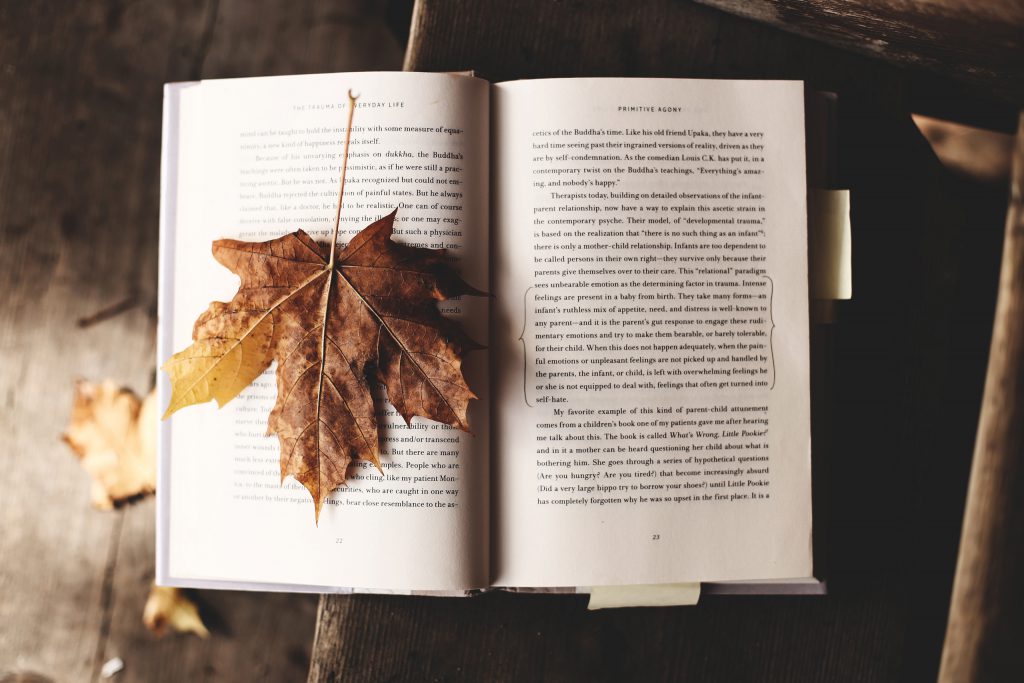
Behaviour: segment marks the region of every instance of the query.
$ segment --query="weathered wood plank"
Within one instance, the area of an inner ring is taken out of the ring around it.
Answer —
[[[31,669],[54,679],[88,681],[95,676],[109,614],[110,578],[126,511],[103,513],[89,508],[87,477],[58,439],[70,406],[70,389],[75,376],[110,377],[144,391],[149,386],[153,367],[153,322],[143,306],[87,330],[78,330],[75,320],[128,295],[150,299],[155,291],[154,172],[159,143],[159,94],[153,83],[161,78],[169,47],[157,37],[147,53],[142,45],[132,58],[120,53],[117,7],[94,5],[61,6],[48,4],[4,4],[0,21],[0,228],[4,240],[0,255],[0,320],[0,383],[5,400],[0,422],[5,437],[0,502],[4,531],[0,537],[0,669]],[[171,27],[157,15],[148,28],[159,35]],[[138,99],[148,83],[155,93]]]
[[[1006,0],[982,3],[965,0],[912,0],[896,3],[871,0],[695,0],[730,13],[770,25],[776,28],[891,62],[901,67],[925,70],[971,84],[984,92],[1019,106],[1024,105],[1024,5]]]
[[[348,71],[396,70],[401,66],[403,48],[388,29],[385,0],[335,0],[326,3],[313,0],[284,3],[273,0],[220,0],[217,9],[217,20],[202,65],[201,76],[209,78]]]
[[[1016,138],[1010,206],[1007,217],[996,317],[967,501],[940,680],[949,683],[956,681],[1006,680],[1007,673],[1019,669],[1019,646],[1024,627],[1024,589],[1020,583],[1024,572],[1024,452],[1024,114]]]
[[[885,89],[896,79],[909,110],[999,130],[1014,130],[1018,105],[989,91],[939,74],[902,72],[893,64],[769,27],[689,1],[652,0],[624,3],[613,0],[573,0],[561,3],[529,2],[516,4],[512,9],[486,2],[455,2],[440,0],[419,0],[416,5],[404,68],[414,71],[435,63],[458,64],[458,70],[473,69],[491,80],[578,75],[603,76],[729,77],[803,79],[822,90]]]
[[[895,593],[878,593],[861,600],[847,600],[839,607],[814,599],[718,599],[694,609],[627,609],[589,613],[584,596],[492,594],[466,599],[360,595],[323,597],[309,681],[409,680],[510,681],[646,681],[705,680],[710,681],[825,680],[840,683],[895,679],[899,664],[888,642],[891,610],[885,601],[896,599]],[[874,635],[830,652],[817,644],[838,641],[852,624]],[[822,634],[809,644],[805,636],[813,631]]]
[[[0,463],[0,679],[8,671],[33,671],[56,681],[94,681],[104,660],[117,655],[127,663],[118,680],[301,680],[307,673],[315,597],[216,592],[203,603],[214,612],[211,639],[169,636],[159,642],[142,627],[141,613],[153,572],[153,501],[109,513],[89,508],[89,479],[58,438],[68,416],[73,379],[110,377],[144,393],[153,380],[162,83],[173,80],[272,73],[398,67],[402,50],[383,25],[383,4],[339,1],[330,4],[181,0],[172,3],[74,2],[0,3],[0,401],[0,433],[4,434]],[[75,322],[127,297],[139,305],[102,323],[80,330]]]

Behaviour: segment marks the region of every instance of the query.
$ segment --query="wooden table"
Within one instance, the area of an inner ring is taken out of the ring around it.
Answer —
[[[181,0],[157,3],[89,2],[0,3],[0,434],[0,682],[11,672],[32,672],[59,683],[98,681],[101,664],[118,655],[126,665],[113,681],[300,681],[306,678],[315,620],[316,597],[208,591],[199,598],[212,637],[172,636],[158,640],[142,627],[142,610],[154,570],[154,506],[151,500],[110,513],[89,506],[89,479],[59,437],[69,415],[74,378],[113,379],[145,393],[154,381],[155,316],[162,84],[168,80],[399,67],[402,51],[384,23],[382,3],[334,2],[326,6],[244,0]],[[79,318],[126,300],[132,304],[129,311],[84,330],[75,325]]]

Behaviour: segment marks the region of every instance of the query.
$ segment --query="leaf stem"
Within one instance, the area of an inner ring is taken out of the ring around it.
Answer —
[[[349,103],[348,120],[346,129],[342,168],[340,178],[340,183],[336,214],[331,246],[330,256],[327,268],[332,270],[335,262],[335,257],[337,246],[337,241],[340,223],[340,217],[343,200],[352,127],[353,117],[358,95],[353,96],[351,89],[348,92]]]

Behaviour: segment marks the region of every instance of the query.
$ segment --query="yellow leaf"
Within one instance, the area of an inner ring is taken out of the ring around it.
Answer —
[[[143,621],[147,628],[158,636],[164,635],[168,628],[176,632],[190,632],[204,638],[210,634],[201,619],[196,605],[180,588],[160,586],[153,584],[143,612]]]
[[[151,392],[141,404],[137,395],[107,380],[100,385],[81,380],[76,383],[71,417],[63,438],[79,458],[82,465],[93,479],[92,502],[96,508],[109,509],[128,499],[154,492],[156,479],[156,409],[155,394]]]
[[[172,386],[172,398],[163,418],[186,406],[216,400],[221,407],[235,397],[268,367],[272,359],[272,342],[274,334],[273,307],[268,311],[252,311],[215,301],[196,323],[193,334],[195,341],[191,346],[171,356],[162,368],[169,375]]]

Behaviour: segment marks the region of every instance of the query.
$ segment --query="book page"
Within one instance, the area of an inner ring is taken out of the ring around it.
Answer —
[[[498,84],[492,97],[495,182],[492,275],[495,294],[492,333],[495,392],[492,581],[501,586],[586,586],[804,577],[811,573],[811,522],[807,263],[802,83],[777,82],[627,79],[569,79]]]
[[[482,290],[488,288],[488,84],[473,78],[439,74],[359,73],[210,81],[169,89],[166,110],[159,362],[190,344],[192,324],[213,300],[230,301],[239,279],[211,257],[211,241],[221,238],[267,241],[299,228],[326,244],[333,230],[350,89],[357,94],[338,250],[360,229],[398,208],[393,238],[401,243],[447,249],[464,280]],[[486,586],[488,575],[488,386],[486,350],[467,354],[464,367],[469,385],[483,400],[470,402],[471,434],[416,417],[409,427],[386,400],[378,403],[383,475],[364,460],[351,465],[348,485],[326,500],[317,525],[309,492],[290,477],[281,483],[279,438],[266,436],[267,419],[276,399],[275,364],[222,410],[212,403],[185,408],[161,425],[158,579],[165,584],[240,587],[322,590],[350,587],[375,590],[458,590]],[[440,309],[461,323],[474,340],[487,345],[488,300],[482,296],[444,302]],[[160,410],[168,404],[170,393],[167,375],[160,373]]]

